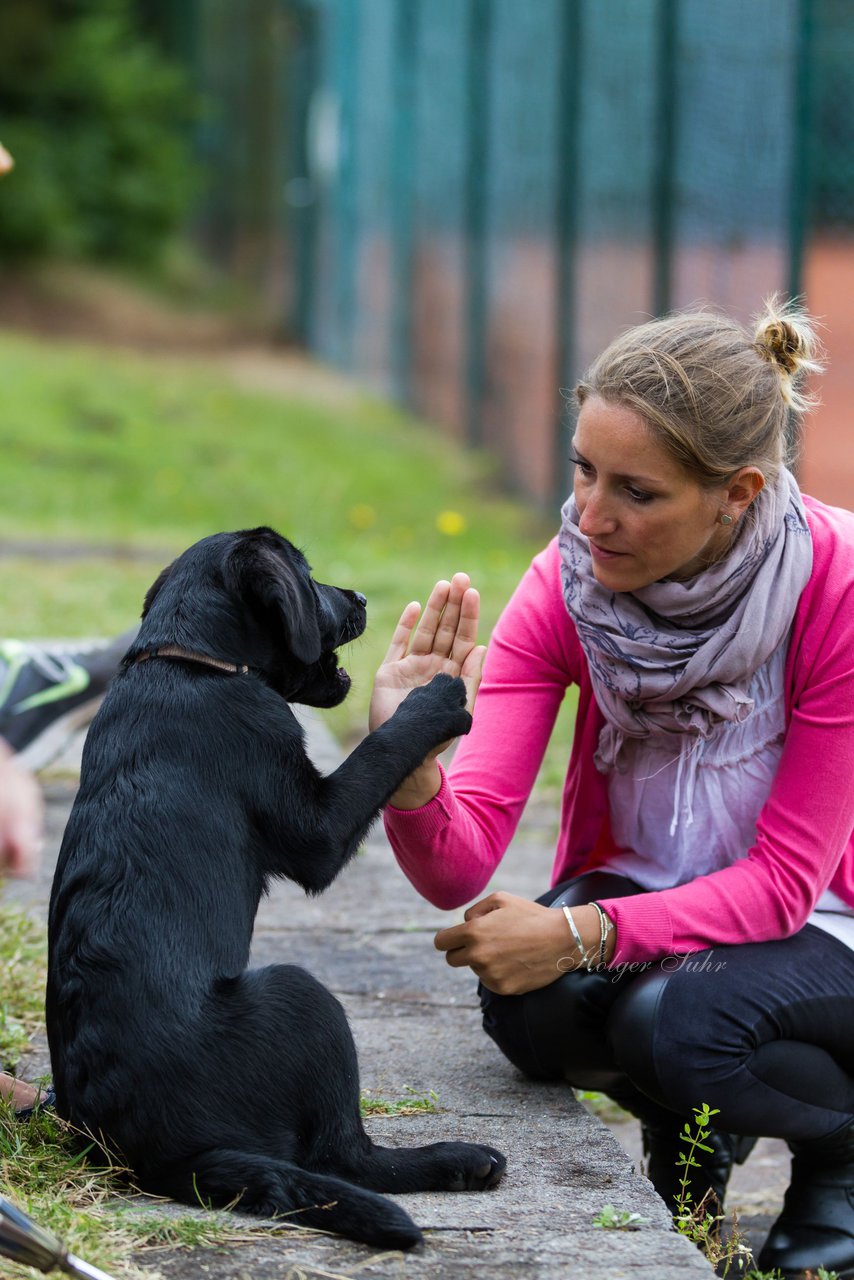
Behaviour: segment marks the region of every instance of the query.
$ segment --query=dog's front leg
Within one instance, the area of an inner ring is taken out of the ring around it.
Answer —
[[[411,691],[388,721],[366,737],[335,772],[318,780],[311,799],[309,823],[297,829],[292,811],[287,817],[287,832],[281,844],[283,864],[273,870],[294,879],[309,892],[319,892],[328,886],[361,844],[390,796],[438,745],[470,731],[471,717],[466,709],[466,690],[462,679],[441,674],[426,685]]]

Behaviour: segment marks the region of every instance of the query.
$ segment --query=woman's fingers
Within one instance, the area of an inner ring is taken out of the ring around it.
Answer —
[[[441,580],[435,584],[422,614],[418,602],[410,602],[403,611],[393,633],[382,667],[403,663],[407,656],[440,660],[452,664],[466,680],[471,702],[477,692],[484,650],[476,645],[480,611],[479,593],[471,586],[468,574],[458,573],[449,581]]]
[[[439,580],[431,591],[427,604],[412,638],[411,653],[418,655],[437,653],[437,637],[452,589],[452,583],[445,580]],[[450,653],[450,646],[446,652]]]
[[[456,617],[454,634],[452,639],[450,653],[451,658],[462,669],[477,643],[478,630],[480,615],[480,596],[476,589],[469,586],[464,590]]]
[[[434,651],[441,656],[457,660],[455,651],[458,646],[458,640],[464,605],[470,588],[470,579],[467,574],[460,573],[453,575],[447,600],[436,633],[434,643]],[[470,628],[471,621],[470,616],[473,602],[470,597],[468,604],[467,624]],[[476,633],[476,621],[479,610],[476,603],[474,608]]]
[[[390,644],[382,664],[400,661],[406,656],[413,630],[421,610],[420,602],[412,601],[405,608],[394,630]]]
[[[441,580],[432,591],[423,615],[413,636],[411,652],[418,655],[432,654],[455,661],[460,665],[472,643],[472,634],[476,638],[477,624],[479,617],[479,594],[471,589],[469,574],[457,573],[450,582]]]

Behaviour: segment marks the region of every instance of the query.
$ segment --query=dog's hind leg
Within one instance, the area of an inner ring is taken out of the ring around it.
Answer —
[[[261,1116],[254,1107],[251,1120],[256,1123],[255,1140],[266,1151],[270,1140],[280,1143],[275,1151],[297,1160],[301,1168],[334,1175],[369,1190],[394,1192],[483,1190],[498,1185],[506,1165],[505,1157],[491,1147],[461,1142],[442,1142],[416,1148],[386,1148],[375,1145],[365,1131],[360,1112],[358,1059],[352,1033],[340,1001],[308,972],[292,965],[274,965],[244,973],[222,998],[222,1015],[207,1028],[216,1038],[216,1053],[226,1079],[241,1079],[248,1098],[267,1096],[267,1108]],[[243,1033],[238,1042],[226,1029],[237,1020],[227,1015],[230,1006],[238,1005]],[[299,1147],[284,1145],[299,1133]],[[200,1057],[214,1057],[214,1046]]]
[[[420,1243],[423,1237],[408,1215],[398,1206],[369,1191],[338,1178],[309,1172],[290,1162],[236,1150],[221,1149],[207,1151],[155,1172],[159,1194],[168,1194],[186,1203],[228,1207],[266,1217],[281,1217],[291,1224],[337,1233],[369,1245],[385,1249],[409,1249]]]

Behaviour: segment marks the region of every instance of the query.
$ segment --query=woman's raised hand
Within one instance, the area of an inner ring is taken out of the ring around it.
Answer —
[[[413,602],[406,606],[393,634],[389,649],[376,675],[368,721],[372,730],[385,723],[412,689],[428,683],[437,674],[442,672],[462,678],[466,686],[468,710],[472,712],[481,676],[485,647],[477,644],[480,603],[478,591],[471,587],[469,575],[458,573],[449,581],[439,581],[433,589],[422,614],[419,602]],[[441,781],[434,761],[448,743],[436,749],[393,797],[391,803],[402,808],[420,807],[436,794]]]

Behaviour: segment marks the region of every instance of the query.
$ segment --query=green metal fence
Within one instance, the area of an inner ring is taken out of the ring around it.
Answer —
[[[194,62],[213,105],[200,141],[215,175],[199,230],[209,247],[264,285],[280,305],[286,330],[316,353],[498,454],[512,484],[545,504],[559,498],[567,487],[565,389],[620,327],[672,307],[705,300],[747,317],[771,290],[797,291],[804,239],[811,224],[854,224],[851,76],[854,9],[843,0],[507,0],[203,0],[194,0]]]

